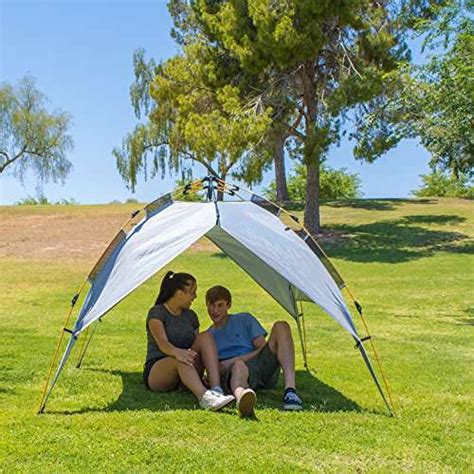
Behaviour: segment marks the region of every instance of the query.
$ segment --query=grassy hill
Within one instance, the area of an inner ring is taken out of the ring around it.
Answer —
[[[144,318],[157,293],[160,278],[167,269],[192,272],[198,279],[198,298],[194,305],[204,329],[208,324],[203,297],[206,288],[219,282],[233,289],[235,311],[251,310],[268,329],[276,319],[291,320],[246,274],[210,245],[202,242],[185,253],[110,312],[100,324],[82,368],[75,368],[79,351],[73,353],[43,415],[36,414],[46,372],[68,310],[70,300],[107,243],[135,205],[0,207],[3,226],[0,236],[1,291],[0,308],[0,407],[0,465],[3,472],[166,471],[197,472],[424,471],[472,471],[473,382],[474,274],[474,202],[454,199],[362,200],[326,203],[322,209],[324,247],[362,305],[394,395],[398,416],[390,419],[351,338],[319,309],[305,305],[310,372],[304,371],[300,351],[297,344],[297,379],[306,410],[300,413],[280,412],[281,389],[258,393],[258,420],[241,420],[234,407],[221,414],[201,412],[190,393],[153,394],[145,390],[140,379],[146,349]],[[363,335],[362,323],[353,310],[354,321]]]

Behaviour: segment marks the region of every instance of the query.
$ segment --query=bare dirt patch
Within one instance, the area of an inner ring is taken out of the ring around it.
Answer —
[[[122,210],[106,211],[98,209],[93,212],[79,213],[76,208],[73,213],[63,209],[45,213],[25,212],[0,212],[2,224],[0,235],[0,258],[6,258],[57,261],[83,259],[92,262],[96,261],[127,219],[127,212]],[[192,252],[215,252],[219,250],[208,239],[201,239],[190,248]]]

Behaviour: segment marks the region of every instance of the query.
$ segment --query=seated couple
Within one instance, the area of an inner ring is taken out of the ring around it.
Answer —
[[[290,329],[286,322],[275,322],[267,342],[267,332],[254,317],[248,313],[228,314],[232,304],[230,291],[221,286],[213,287],[206,292],[206,303],[208,312],[213,324],[206,332],[199,332],[199,323],[196,313],[189,308],[196,297],[197,287],[196,279],[191,274],[168,272],[163,279],[155,305],[149,312],[146,323],[148,345],[144,374],[144,383],[151,391],[167,391],[175,389],[180,383],[191,390],[198,400],[201,407],[216,411],[231,403],[235,398],[240,414],[245,417],[253,416],[256,399],[255,389],[274,388],[281,368],[283,370],[285,389],[283,396],[283,410],[302,410],[302,402],[295,389],[294,347]],[[204,369],[207,373],[208,388],[203,381]]]

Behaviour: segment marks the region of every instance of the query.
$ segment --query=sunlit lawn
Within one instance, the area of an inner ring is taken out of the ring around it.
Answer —
[[[99,326],[81,369],[75,368],[79,351],[73,352],[43,415],[36,415],[44,378],[71,299],[93,263],[89,259],[61,261],[2,260],[0,312],[1,416],[1,472],[122,471],[183,471],[187,472],[280,471],[455,471],[472,472],[473,380],[474,274],[474,202],[456,200],[384,201],[362,201],[330,203],[323,207],[323,222],[338,238],[326,246],[341,274],[362,304],[394,395],[398,416],[390,419],[350,336],[319,309],[305,305],[310,373],[303,369],[301,350],[297,344],[297,382],[306,407],[302,413],[280,412],[281,389],[259,393],[257,420],[241,420],[234,407],[223,413],[203,413],[189,393],[152,394],[143,388],[141,374],[146,348],[144,328],[146,311],[154,300],[163,271],[110,312]],[[195,304],[203,329],[209,325],[202,298],[207,287],[220,282],[233,290],[235,311],[249,310],[269,328],[274,320],[291,318],[245,274],[222,254],[187,252],[168,267],[189,272],[197,276],[200,290]],[[0,208],[0,213],[26,213],[25,208]],[[80,211],[100,214],[106,207],[93,207]],[[29,212],[59,212],[56,208],[29,209]],[[355,323],[363,334],[361,321],[354,312]]]

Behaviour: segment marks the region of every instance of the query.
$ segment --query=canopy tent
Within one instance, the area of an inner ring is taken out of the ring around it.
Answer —
[[[215,244],[238,265],[284,308],[297,322],[306,363],[306,357],[300,322],[302,316],[297,307],[299,301],[311,302],[318,305],[353,337],[387,407],[391,410],[364,347],[364,339],[359,336],[341,292],[345,283],[312,237],[293,219],[283,219],[281,208],[253,194],[249,200],[235,201],[216,201],[216,181],[220,190],[226,190],[233,195],[239,188],[229,186],[212,178],[207,178],[199,183],[207,183],[208,202],[188,202],[174,201],[170,193],[144,207],[144,215],[128,232],[122,228],[89,274],[88,280],[91,285],[72,330],[65,329],[70,335],[68,343],[51,384],[47,380],[40,409],[42,411],[77,339],[88,327],[101,318],[124,298],[204,235]]]

